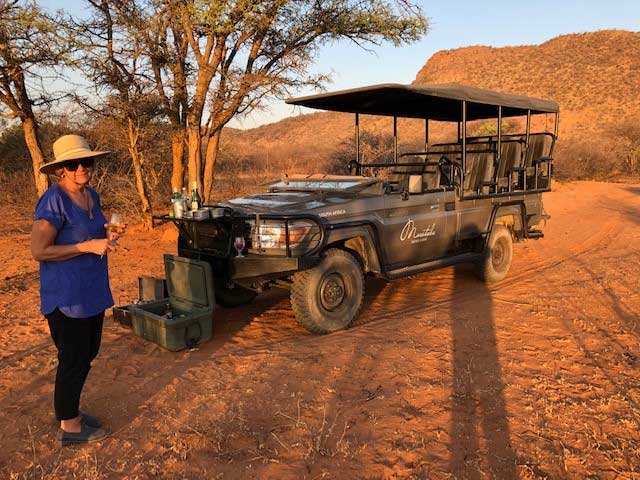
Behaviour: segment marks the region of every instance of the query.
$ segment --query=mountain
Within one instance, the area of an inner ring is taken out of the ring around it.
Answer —
[[[481,46],[476,46],[436,52],[418,73],[414,83],[429,83],[456,82],[508,93],[518,93],[536,97],[553,99],[561,105],[562,134],[573,136],[583,130],[594,130],[599,124],[611,122],[630,115],[637,116],[640,112],[640,32],[610,30],[559,36],[540,45],[496,48]]]
[[[558,152],[560,171],[574,168],[570,162],[582,162],[580,155],[596,155],[589,160],[594,165],[618,148],[617,133],[627,124],[640,123],[640,32],[609,30],[559,36],[539,45],[504,47],[473,46],[436,52],[415,76],[414,84],[455,82],[508,93],[515,93],[555,100],[561,105],[560,139]],[[321,112],[288,118],[272,124],[245,131],[230,131],[225,134],[227,151],[237,156],[260,162],[266,161],[276,169],[286,167],[291,171],[321,171],[335,154],[353,139],[353,115]],[[420,144],[423,127],[420,121],[408,120],[400,122],[400,144]],[[391,119],[366,116],[361,121],[361,130],[376,135],[391,133]],[[433,129],[436,140],[446,137],[443,127]],[[552,119],[538,125],[552,130]]]

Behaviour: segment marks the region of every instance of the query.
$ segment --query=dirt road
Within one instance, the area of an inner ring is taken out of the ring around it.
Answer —
[[[27,222],[0,238],[0,258],[4,269],[0,281],[0,477],[5,478],[302,478],[505,478],[554,478],[631,479],[640,477],[640,185],[575,183],[560,185],[544,199],[552,218],[544,228],[545,238],[516,245],[511,273],[504,281],[490,286],[478,282],[467,267],[450,268],[389,283],[370,278],[363,315],[352,329],[327,336],[312,336],[296,325],[286,292],[273,290],[248,308],[222,309],[216,315],[215,338],[195,352],[169,353],[132,335],[130,331],[107,320],[101,353],[94,365],[84,394],[84,407],[107,421],[114,433],[99,445],[57,449],[51,409],[55,356],[45,322],[38,313],[37,264],[29,259]],[[162,240],[163,232],[145,233],[133,230],[122,242],[125,248],[110,258],[113,293],[122,304],[134,297],[137,275],[162,275],[161,253],[174,251],[173,242]]]

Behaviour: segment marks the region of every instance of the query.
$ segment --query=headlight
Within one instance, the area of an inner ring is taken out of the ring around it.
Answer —
[[[254,240],[253,244],[259,249],[286,249],[286,236],[287,230],[284,223],[276,222],[266,222],[258,225],[254,230]],[[294,248],[299,247],[313,227],[313,223],[302,221],[298,221],[289,223],[288,231],[289,237],[289,244],[290,248]]]

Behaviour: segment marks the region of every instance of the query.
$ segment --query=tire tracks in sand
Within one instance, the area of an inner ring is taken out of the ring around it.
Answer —
[[[327,336],[307,335],[301,336],[298,329],[295,334],[285,335],[270,342],[255,343],[255,339],[246,339],[252,344],[239,346],[221,347],[211,356],[212,360],[232,356],[243,357],[268,353],[274,353],[274,348],[279,347],[292,348],[299,347],[316,346],[326,338],[333,344],[343,338],[349,342],[354,336],[359,336],[372,331],[376,327],[384,323],[387,328],[395,327],[398,323],[407,321],[407,317],[422,315],[458,303],[464,303],[474,299],[476,292],[468,288],[461,292],[455,294],[452,287],[443,287],[438,294],[447,298],[436,299],[428,304],[403,305],[399,308],[385,309],[370,315],[365,313],[350,329],[333,333]],[[530,263],[528,268],[510,275],[503,281],[488,286],[488,291],[491,295],[507,288],[521,285],[534,276],[558,266],[568,261],[592,252],[605,245],[605,241],[611,241],[623,231],[624,226],[621,221],[620,214],[609,217],[608,221],[594,234],[560,254]],[[48,339],[40,344],[0,359],[0,369],[4,369],[52,347],[51,343]],[[130,331],[116,336],[114,340],[118,340],[129,335]],[[412,278],[423,277],[425,285],[429,284],[425,273]],[[407,298],[414,304],[415,299]]]
[[[381,324],[390,329],[395,329],[398,323],[407,321],[409,317],[416,317],[451,305],[455,303],[463,303],[473,300],[476,295],[475,289],[466,288],[464,292],[454,293],[452,287],[444,287],[439,294],[447,298],[436,299],[427,305],[420,304],[391,309],[384,309],[374,314],[364,314],[352,328],[320,337],[313,335],[300,336],[300,334],[287,335],[273,341],[256,345],[244,345],[240,347],[235,346],[228,350],[222,347],[211,358],[218,359],[228,356],[244,357],[254,355],[274,353],[274,347],[301,347],[316,346],[325,339],[334,345],[343,339],[349,343],[354,336],[361,336],[369,333]],[[531,263],[527,269],[508,276],[505,280],[488,286],[488,293],[494,294],[509,288],[522,285],[535,276],[565,263],[576,258],[586,255],[605,247],[607,243],[619,236],[624,227],[619,217],[612,217],[595,233],[579,243],[557,255],[536,261]],[[425,280],[425,286],[430,282]],[[416,299],[409,299],[414,303]],[[390,301],[393,302],[393,294]]]

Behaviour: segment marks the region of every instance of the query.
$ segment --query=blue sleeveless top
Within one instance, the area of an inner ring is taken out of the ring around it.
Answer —
[[[87,253],[62,261],[40,261],[40,272],[41,313],[46,316],[57,308],[68,317],[79,318],[91,317],[100,313],[114,305],[108,278],[107,254],[102,258],[97,254]],[[107,238],[104,226],[106,219],[102,213],[99,196],[93,189],[86,187],[92,197],[93,203],[92,209],[93,219],[89,218],[88,212],[75,204],[59,184],[54,184],[40,198],[36,206],[34,220],[44,219],[50,223],[58,230],[53,244],[60,245],[76,244],[91,239]]]

